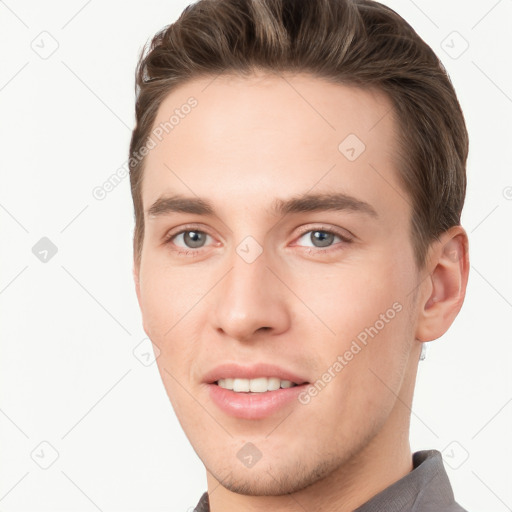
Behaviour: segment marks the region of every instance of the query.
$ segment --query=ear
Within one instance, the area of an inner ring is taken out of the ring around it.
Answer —
[[[142,303],[140,287],[140,263],[138,264],[134,259],[133,268],[133,276],[135,285],[136,293],[140,311],[141,311],[142,323],[143,329],[147,336],[151,338],[146,327],[146,317],[143,310]]]
[[[135,286],[137,298],[139,306],[139,307],[142,311],[141,305],[140,284],[140,263],[138,264],[134,259],[133,266],[133,270],[132,270]]]
[[[427,261],[427,268],[430,269],[423,287],[424,293],[420,294],[421,300],[419,304],[419,314],[416,332],[416,338],[420,341],[432,341],[443,335],[448,329],[461,309],[465,295],[469,270],[468,238],[466,231],[459,225],[453,227],[446,231],[432,244]]]

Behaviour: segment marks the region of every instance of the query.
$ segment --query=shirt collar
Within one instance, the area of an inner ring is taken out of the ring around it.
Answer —
[[[353,512],[381,512],[385,510],[391,512],[403,512],[412,510],[419,512],[465,512],[455,501],[451,485],[444,467],[441,453],[436,450],[424,450],[413,453],[413,470],[399,480],[382,491],[358,508]]]

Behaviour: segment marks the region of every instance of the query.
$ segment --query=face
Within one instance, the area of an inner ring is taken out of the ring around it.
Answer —
[[[234,492],[259,495],[280,495],[307,487],[376,448],[407,423],[405,408],[398,402],[409,401],[420,343],[414,343],[417,314],[413,291],[418,283],[409,228],[411,209],[407,196],[398,183],[396,165],[396,125],[388,99],[381,93],[327,82],[305,74],[277,76],[257,74],[250,77],[220,76],[191,81],[174,90],[161,105],[154,127],[159,135],[146,158],[142,195],[145,212],[145,235],[140,266],[134,269],[145,332],[159,350],[158,369],[181,426],[213,479]]]

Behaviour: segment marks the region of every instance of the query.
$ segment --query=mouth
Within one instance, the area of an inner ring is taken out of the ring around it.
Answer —
[[[270,417],[283,409],[300,406],[299,396],[309,384],[306,379],[288,368],[269,363],[258,363],[249,366],[231,362],[222,364],[205,373],[202,380],[207,386],[209,396],[213,404],[226,415],[239,419],[254,420]]]

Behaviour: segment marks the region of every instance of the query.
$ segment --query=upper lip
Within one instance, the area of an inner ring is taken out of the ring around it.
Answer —
[[[239,378],[252,379],[260,377],[274,377],[283,380],[288,380],[296,384],[302,384],[308,381],[295,373],[273,364],[261,363],[250,365],[244,365],[232,363],[225,363],[216,367],[204,374],[203,381],[210,384],[225,378]]]

